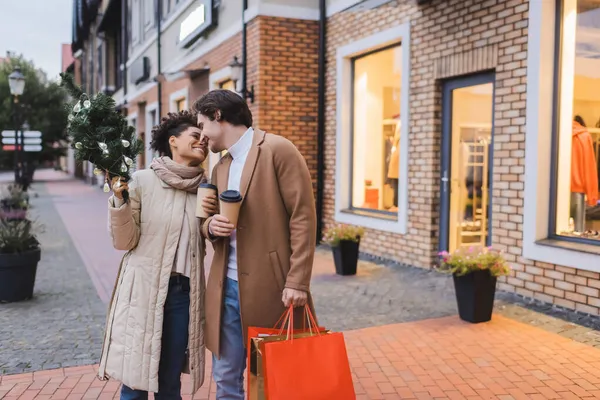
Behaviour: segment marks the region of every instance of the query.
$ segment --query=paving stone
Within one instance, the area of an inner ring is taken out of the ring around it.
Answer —
[[[33,300],[0,305],[0,375],[96,363],[99,359],[102,334],[104,328],[106,307],[100,300],[86,270],[85,266],[73,244],[46,188],[44,183],[36,183],[32,189],[40,195],[32,200],[32,216],[43,225],[45,230],[39,237],[42,247],[42,257],[38,267]]]

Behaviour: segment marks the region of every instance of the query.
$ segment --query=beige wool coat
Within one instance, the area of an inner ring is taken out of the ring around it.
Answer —
[[[316,241],[316,210],[310,174],[306,162],[301,154],[290,141],[282,137],[255,130],[252,145],[242,172],[240,190],[243,196],[236,233],[240,310],[246,344],[248,326],[272,328],[285,310],[282,300],[282,293],[285,287],[309,292]],[[218,357],[220,353],[220,328],[222,313],[223,287],[226,277],[230,239],[219,238],[212,241],[215,252],[207,284],[206,301],[206,338],[207,348]],[[219,193],[227,190],[231,156],[227,153],[213,169],[212,181],[218,188]],[[297,309],[295,316],[296,327],[301,327],[304,315],[301,309]],[[203,225],[204,236],[208,237],[208,226],[212,216]],[[309,295],[309,305],[313,306]]]
[[[167,295],[169,282],[183,222],[184,210],[196,210],[196,194],[172,188],[165,183],[149,168],[134,173],[129,185],[130,201],[118,208],[112,207],[113,201],[109,199],[109,225],[114,248],[128,251],[123,258],[109,307],[105,334],[98,374],[101,379],[113,378],[133,389],[157,392],[164,306]],[[203,262],[205,254],[204,240],[201,238],[198,219],[193,216],[190,221],[192,263],[190,281],[190,310],[188,356],[186,371],[190,373],[194,393],[203,383],[205,372],[204,312],[205,279]]]

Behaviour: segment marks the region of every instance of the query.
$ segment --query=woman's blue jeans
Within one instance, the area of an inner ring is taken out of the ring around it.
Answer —
[[[153,397],[157,400],[181,400],[181,375],[185,361],[188,339],[189,314],[190,302],[190,285],[189,278],[179,275],[171,276],[167,297],[164,308],[161,355],[159,366],[159,392]],[[120,400],[148,400],[148,392],[139,390],[135,390],[123,385],[121,391]]]

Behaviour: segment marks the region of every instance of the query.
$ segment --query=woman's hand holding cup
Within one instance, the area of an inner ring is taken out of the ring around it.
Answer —
[[[215,214],[210,221],[209,226],[209,233],[216,237],[229,237],[235,228],[235,226],[225,217],[219,214]]]
[[[112,189],[115,197],[121,200],[123,200],[123,193],[124,191],[128,191],[128,186],[127,182],[125,182],[121,181],[121,177],[114,177],[112,180]]]

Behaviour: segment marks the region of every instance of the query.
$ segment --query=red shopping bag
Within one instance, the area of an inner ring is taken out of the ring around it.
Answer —
[[[263,343],[263,357],[265,377],[265,392],[267,400],[356,400],[343,333],[326,333],[315,330],[314,335],[295,339],[291,328],[293,324],[293,312],[288,312],[288,340]],[[317,326],[308,306],[306,311],[313,326]]]
[[[248,332],[247,355],[247,400],[268,400],[264,388],[265,367],[262,357],[262,351],[265,342],[273,340],[284,340],[288,338],[289,332],[285,332],[286,323],[289,322],[289,314],[294,309],[292,307],[284,312],[277,323],[271,328],[249,327]],[[299,337],[308,335],[315,331],[312,321],[308,320],[308,314],[307,313],[303,329],[293,329],[293,325],[288,327],[293,337]],[[319,332],[326,332],[325,328],[319,327]],[[307,320],[310,327],[305,328]]]

